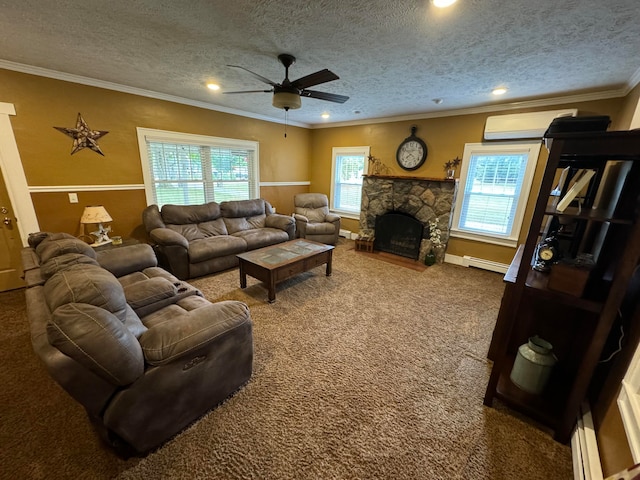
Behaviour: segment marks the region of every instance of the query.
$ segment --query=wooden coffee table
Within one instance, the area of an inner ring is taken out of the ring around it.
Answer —
[[[326,276],[330,276],[332,267],[332,252],[335,247],[303,239],[297,239],[290,241],[270,246],[236,255],[239,260],[240,288],[247,288],[246,276],[249,275],[265,283],[268,290],[268,299],[269,303],[275,302],[276,283],[282,281],[321,265],[326,264]]]

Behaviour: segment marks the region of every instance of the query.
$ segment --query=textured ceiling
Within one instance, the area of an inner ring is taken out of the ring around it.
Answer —
[[[226,65],[241,65],[278,83],[284,79],[284,68],[277,62],[278,53],[291,53],[298,58],[289,73],[292,80],[327,67],[341,78],[310,89],[350,96],[343,105],[303,97],[301,109],[288,112],[290,122],[309,125],[325,123],[319,116],[325,111],[331,114],[330,122],[348,122],[374,118],[427,114],[507,102],[520,102],[543,97],[599,93],[610,96],[625,94],[640,78],[640,0],[460,0],[449,9],[435,9],[428,0],[138,0],[134,1],[0,0],[0,67],[21,69],[21,64],[90,78],[251,113],[283,122],[284,112],[271,106],[271,93],[228,95],[207,90],[204,83],[212,79],[228,91],[270,88],[248,73]],[[507,86],[509,92],[498,100],[489,93],[495,86]],[[434,98],[444,99],[440,106],[433,103]]]

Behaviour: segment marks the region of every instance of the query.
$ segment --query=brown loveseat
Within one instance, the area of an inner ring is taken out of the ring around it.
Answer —
[[[270,204],[262,199],[236,201],[212,202],[200,205],[185,206],[177,205],[164,205],[161,210],[155,204],[147,207],[142,214],[143,223],[158,255],[160,263],[180,279],[187,279],[205,275],[237,266],[238,262],[235,254],[295,239],[295,220],[289,216],[276,214]]]
[[[96,252],[85,243],[67,234],[38,234],[30,238],[31,246],[23,250],[24,277],[27,283],[26,297],[33,347],[54,380],[82,405],[104,440],[121,453],[142,453],[160,445],[222,401],[249,380],[252,372],[253,347],[251,318],[247,305],[237,301],[209,302],[193,287],[158,267],[152,248],[145,243]]]

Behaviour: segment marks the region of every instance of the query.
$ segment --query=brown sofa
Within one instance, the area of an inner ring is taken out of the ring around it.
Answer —
[[[212,202],[200,205],[185,206],[177,205],[164,205],[161,210],[154,204],[144,209],[142,217],[144,226],[153,244],[161,264],[180,279],[187,279],[205,275],[237,266],[238,262],[235,254],[295,239],[295,220],[289,216],[276,214],[270,204],[262,199],[236,201]]]
[[[83,242],[67,234],[38,234],[30,238],[31,246],[23,250],[24,277],[27,283],[26,297],[33,347],[54,380],[82,405],[103,439],[122,454],[143,453],[160,445],[222,401],[249,380],[252,373],[253,346],[251,317],[247,305],[237,301],[209,302],[192,286],[158,267],[152,248],[146,244],[119,247],[97,252]]]

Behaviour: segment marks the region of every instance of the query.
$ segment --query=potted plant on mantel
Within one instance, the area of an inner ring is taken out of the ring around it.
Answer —
[[[446,173],[446,179],[454,179],[456,166],[457,167],[461,163],[461,159],[457,156],[455,159],[447,161],[444,165],[444,169]]]

